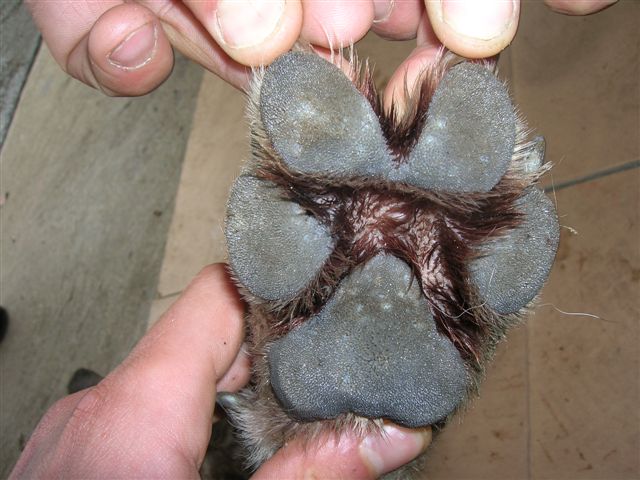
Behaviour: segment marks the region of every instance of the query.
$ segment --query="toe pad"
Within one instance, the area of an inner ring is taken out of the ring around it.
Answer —
[[[559,240],[559,228],[554,205],[542,191],[532,187],[519,201],[520,212],[523,216],[523,223],[507,235],[494,240],[484,248],[484,255],[473,262],[471,266],[471,277],[481,296],[494,311],[501,314],[508,314],[517,312],[531,301],[542,287],[549,274],[556,252]]]
[[[266,181],[249,176],[241,176],[236,181],[232,189],[227,211],[226,235],[231,266],[241,283],[257,296],[269,300],[287,299],[293,296],[310,282],[318,272],[331,252],[333,244],[330,234],[315,218],[305,213],[299,205],[280,197],[280,192],[276,186]]]
[[[299,172],[338,175],[356,175],[379,174],[387,168],[390,160],[378,120],[370,104],[339,68],[314,54],[295,52],[279,57],[267,70],[260,90],[260,110],[262,122],[273,145],[289,168]]]
[[[487,192],[497,184],[508,168],[514,148],[516,135],[516,116],[506,88],[486,67],[471,63],[463,63],[454,67],[446,74],[437,88],[430,105],[425,125],[418,141],[410,156],[410,161],[393,173],[394,180],[404,181],[413,185],[431,190],[457,192]]]

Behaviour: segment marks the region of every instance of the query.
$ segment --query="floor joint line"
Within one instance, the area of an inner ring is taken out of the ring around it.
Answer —
[[[543,191],[548,192],[556,191],[576,185],[589,182],[594,180],[640,167],[640,160],[636,160],[602,170],[583,176],[545,187]]]

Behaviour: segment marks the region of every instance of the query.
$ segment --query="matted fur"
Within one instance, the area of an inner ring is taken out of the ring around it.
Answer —
[[[373,431],[382,432],[382,422],[347,413],[329,421],[299,422],[287,415],[276,399],[270,384],[267,354],[273,342],[317,313],[329,299],[342,279],[354,268],[385,250],[407,262],[430,304],[439,331],[452,341],[465,361],[470,379],[469,396],[474,392],[497,342],[502,339],[507,328],[517,322],[523,312],[500,317],[486,307],[469,279],[468,266],[471,260],[482,253],[482,245],[491,239],[507,234],[522,222],[515,205],[526,189],[535,183],[547,167],[532,172],[527,169],[526,158],[533,145],[522,120],[518,118],[516,144],[508,170],[498,184],[488,192],[467,194],[428,191],[417,187],[378,179],[299,173],[290,170],[271,145],[260,118],[259,101],[263,70],[257,70],[249,92],[248,116],[251,132],[252,159],[244,172],[280,186],[282,197],[295,202],[327,227],[336,243],[334,250],[313,280],[292,299],[285,301],[266,301],[253,295],[238,282],[240,290],[249,305],[247,317],[249,349],[252,360],[251,384],[226,406],[247,451],[246,461],[251,468],[257,467],[293,438],[307,442],[321,435],[336,435],[347,429],[363,436]],[[389,149],[397,162],[403,162],[419,138],[433,93],[446,72],[461,59],[450,54],[441,55],[433,67],[424,72],[417,92],[407,92],[410,100],[402,115],[393,107],[386,113],[368,67],[362,68],[352,51],[346,74],[359,91],[367,98],[378,118]],[[496,70],[493,62],[479,62],[492,71]],[[340,54],[335,63],[347,61]]]

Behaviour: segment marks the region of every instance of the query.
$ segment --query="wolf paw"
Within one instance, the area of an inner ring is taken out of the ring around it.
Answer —
[[[384,418],[411,428],[444,421],[473,390],[496,342],[534,299],[549,273],[560,237],[554,205],[534,184],[543,170],[543,140],[527,141],[507,91],[486,64],[443,61],[428,74],[410,112],[402,119],[384,113],[368,74],[350,79],[339,68],[313,54],[297,52],[280,57],[256,81],[250,108],[253,160],[233,186],[228,206],[226,233],[231,268],[250,306],[249,324],[254,360],[254,380],[237,417],[257,432],[244,433],[260,461],[279,445],[254,446],[309,430],[309,422],[334,420],[345,428]]]

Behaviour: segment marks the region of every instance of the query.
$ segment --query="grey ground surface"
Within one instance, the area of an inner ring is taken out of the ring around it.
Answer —
[[[40,41],[40,36],[26,8],[20,0],[1,0],[0,5],[0,145],[4,141],[9,125],[27,75],[31,66]]]
[[[121,361],[145,329],[151,301],[154,296],[193,111],[203,71],[185,60],[178,60],[171,79],[151,95],[136,99],[110,99],[63,74],[43,47],[34,64],[1,153],[0,206],[0,303],[10,312],[9,332],[0,347],[0,476],[6,477],[41,414],[57,399],[64,395],[67,382],[76,368],[85,367],[104,373]]]

